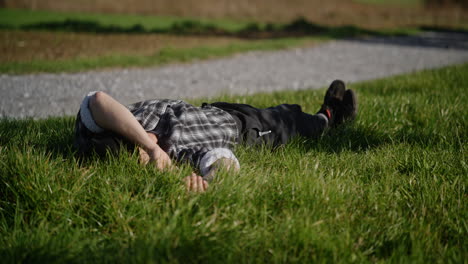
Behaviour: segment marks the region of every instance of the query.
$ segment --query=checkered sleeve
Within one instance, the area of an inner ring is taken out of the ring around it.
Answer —
[[[231,150],[236,143],[238,134],[237,124],[230,114],[218,108],[210,106],[197,107],[180,100],[162,99],[164,100],[150,100],[137,103],[128,106],[128,108],[145,130],[155,132],[158,137],[158,144],[168,153],[171,158],[183,163],[187,162],[191,164],[196,168],[200,168],[201,158],[206,157],[203,167],[205,173],[216,159],[206,159],[209,157],[219,157],[232,158],[233,156]],[[209,152],[214,149],[226,149],[223,151]],[[213,156],[210,155],[206,156],[207,153],[219,153]]]
[[[230,149],[224,148],[216,148],[209,151],[204,154],[200,161],[199,169],[202,176],[206,176],[210,171],[212,169],[211,166],[218,160],[223,158],[227,159],[232,160],[237,170],[241,168],[239,162],[236,157]]]
[[[166,112],[167,108],[173,105],[178,104],[182,102],[181,100],[161,99],[161,100],[156,99],[144,101],[129,105],[127,107],[146,131],[153,131],[158,124],[162,116]]]

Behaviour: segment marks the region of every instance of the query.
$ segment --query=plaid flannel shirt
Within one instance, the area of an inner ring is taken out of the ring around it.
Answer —
[[[130,111],[135,117],[147,132],[153,132],[158,138],[158,143],[164,151],[166,151],[170,157],[183,162],[187,161],[199,168],[201,158],[209,151],[218,148],[232,149],[237,142],[238,130],[236,122],[230,114],[218,108],[209,105],[205,105],[201,107],[196,107],[180,100],[161,99],[163,100],[149,100],[137,103],[127,106]]]

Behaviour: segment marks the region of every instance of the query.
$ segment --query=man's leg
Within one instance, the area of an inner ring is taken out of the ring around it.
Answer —
[[[311,115],[303,112],[300,106],[295,104],[284,104],[264,109],[260,109],[244,104],[237,104],[221,102],[217,102],[210,105],[220,108],[231,114],[236,121],[240,131],[240,142],[244,143],[248,145],[266,144],[274,146],[285,144],[292,138],[299,135],[306,137],[313,137],[320,136],[328,126],[328,120],[326,116],[320,113],[315,115]]]
[[[235,104],[220,102],[210,104],[226,111],[232,115],[236,120],[241,131],[241,141],[251,145],[265,143],[275,146],[285,144],[292,138],[299,135],[304,137],[311,138],[320,136],[327,128],[341,124],[346,120],[352,119],[356,116],[357,108],[357,102],[356,97],[353,91],[347,90],[343,81],[335,80],[327,90],[322,107],[317,114],[313,115],[304,113],[299,105],[284,104],[264,109],[258,109],[246,104]]]
[[[347,90],[344,82],[340,80],[335,80],[331,84],[326,93],[323,104],[319,112],[327,115],[330,124],[328,125],[335,127],[344,123],[344,122],[354,120],[357,114],[358,105],[357,104],[357,96],[353,90]]]
[[[349,89],[345,91],[345,92],[341,109],[336,113],[335,120],[335,125],[339,125],[348,121],[350,121],[354,120],[357,114],[358,108],[358,102],[356,93],[352,90]]]

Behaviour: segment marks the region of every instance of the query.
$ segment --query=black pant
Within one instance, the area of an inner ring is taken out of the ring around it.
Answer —
[[[292,138],[296,136],[300,136],[308,138],[317,137],[321,135],[328,125],[328,120],[323,116],[304,113],[299,105],[295,104],[283,104],[273,107],[263,109],[259,109],[246,104],[237,104],[221,102],[216,102],[211,105],[230,113],[237,122],[240,133],[239,142],[252,145],[265,143],[274,146],[285,144]]]

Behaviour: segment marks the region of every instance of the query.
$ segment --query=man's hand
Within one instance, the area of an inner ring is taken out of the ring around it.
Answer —
[[[157,145],[156,149],[150,150],[148,152],[149,162],[155,164],[158,169],[161,170],[170,169],[172,166],[172,162],[168,154]]]
[[[199,192],[204,192],[207,190],[208,186],[208,182],[205,180],[200,176],[194,173],[192,173],[191,176],[187,176],[184,180],[188,191]]]
[[[156,144],[154,148],[147,151],[146,152],[143,148],[139,147],[140,163],[145,165],[149,162],[150,162],[156,165],[156,166],[159,170],[163,170],[168,169],[172,167],[172,162],[168,154],[157,145],[157,139],[155,135],[151,133],[147,133],[150,139]]]

